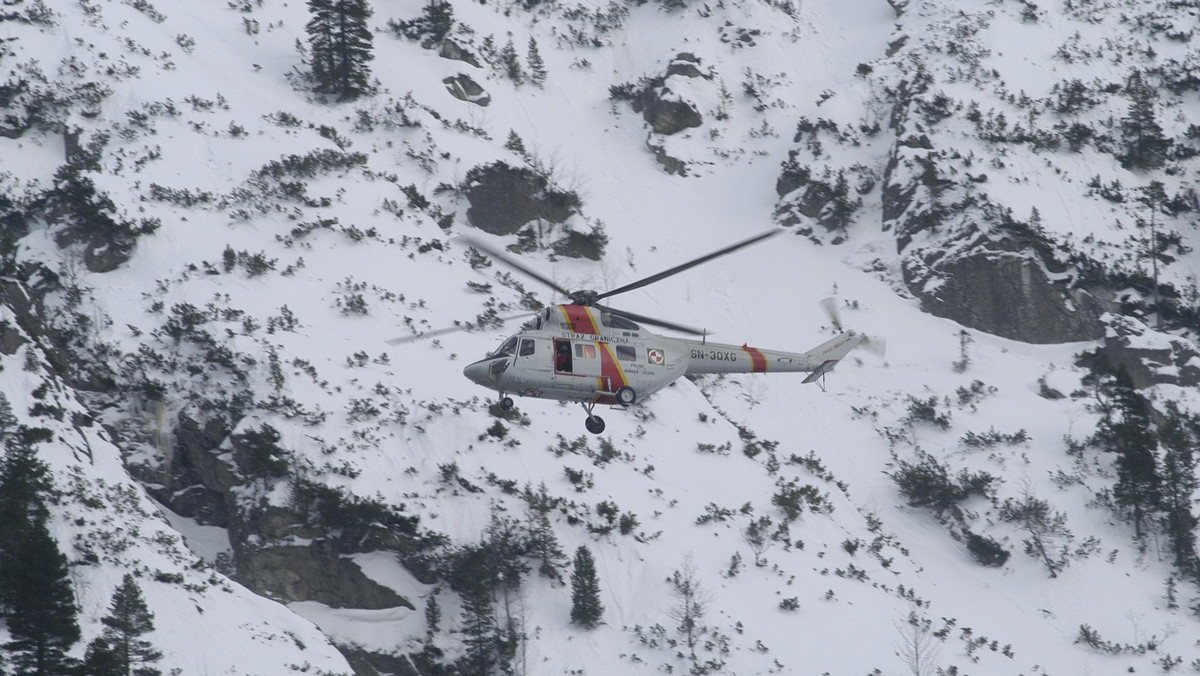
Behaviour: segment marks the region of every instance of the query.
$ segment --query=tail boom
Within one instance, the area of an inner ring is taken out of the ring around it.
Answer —
[[[843,333],[805,353],[799,353],[771,350],[763,350],[745,345],[740,346],[689,340],[690,356],[687,370],[688,374],[720,373],[806,372],[812,374],[803,382],[811,382],[833,369],[836,364],[865,339],[863,335],[852,332]]]

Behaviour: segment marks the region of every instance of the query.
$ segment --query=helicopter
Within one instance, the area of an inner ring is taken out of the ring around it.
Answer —
[[[825,376],[850,352],[860,345],[883,349],[882,340],[842,329],[832,297],[821,301],[839,334],[806,352],[792,352],[710,342],[705,331],[616,309],[598,302],[606,298],[638,289],[781,233],[775,228],[664,271],[608,291],[569,291],[544,275],[473,237],[461,236],[473,248],[560,293],[570,301],[548,306],[487,356],[464,367],[463,374],[474,383],[498,392],[500,410],[513,410],[515,396],[581,403],[586,413],[585,428],[593,434],[602,434],[606,422],[593,411],[598,404],[624,409],[638,404],[685,375],[703,374],[807,372],[803,383],[823,382]],[[702,337],[695,339],[666,336],[645,329],[647,325]]]

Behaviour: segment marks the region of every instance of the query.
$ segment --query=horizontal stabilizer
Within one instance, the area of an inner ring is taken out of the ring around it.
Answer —
[[[839,360],[831,359],[823,362],[802,381],[805,384],[814,382],[815,381],[833,369]]]

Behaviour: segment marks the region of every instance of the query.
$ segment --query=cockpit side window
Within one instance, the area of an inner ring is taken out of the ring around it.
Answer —
[[[515,336],[508,339],[496,350],[490,356],[494,358],[499,357],[511,356],[516,350],[518,341]]]
[[[523,357],[534,355],[536,342],[532,339],[522,339],[520,344],[519,355]]]
[[[612,328],[630,331],[636,331],[640,330],[640,326],[634,322],[622,316],[608,312],[601,313],[601,321],[604,326]]]

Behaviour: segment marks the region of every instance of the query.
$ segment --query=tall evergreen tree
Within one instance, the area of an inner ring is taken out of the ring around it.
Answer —
[[[1137,538],[1142,538],[1145,519],[1159,504],[1161,485],[1156,456],[1157,439],[1152,427],[1148,402],[1136,391],[1127,370],[1121,365],[1111,376],[1104,379],[1101,388],[1108,397],[1108,409],[1098,428],[1095,438],[1103,449],[1116,453],[1117,482],[1113,490],[1113,496],[1118,506],[1127,509],[1134,523]]]
[[[527,49],[527,64],[529,71],[531,80],[536,86],[540,88],[544,85],[547,75],[544,62],[540,54],[536,40],[531,35]]]
[[[1123,167],[1132,170],[1152,170],[1161,168],[1164,164],[1173,141],[1164,137],[1162,128],[1156,120],[1155,109],[1156,95],[1153,87],[1145,81],[1139,71],[1134,71],[1127,81],[1126,90],[1131,100],[1128,115],[1121,120],[1121,131],[1125,149],[1120,159]]]
[[[594,560],[590,551],[586,546],[582,545],[576,550],[571,578],[572,590],[572,600],[571,621],[589,629],[596,627],[601,623],[604,609],[599,596],[599,587]]]
[[[153,614],[148,610],[137,582],[131,574],[126,574],[120,586],[115,590],[108,614],[101,621],[105,626],[102,635],[89,645],[89,653],[100,657],[114,669],[94,676],[158,676],[161,672],[149,665],[161,659],[162,655],[150,642],[140,637],[154,629]]]
[[[452,556],[446,579],[462,599],[462,616],[461,627],[465,652],[458,665],[460,672],[470,676],[489,676],[499,659],[498,625],[494,605],[495,594],[503,585],[503,573],[496,565],[498,561],[495,552],[489,551],[490,540],[486,540],[479,545],[465,545]],[[502,526],[494,525],[492,530],[500,530]]]
[[[1159,438],[1163,448],[1162,469],[1162,500],[1163,526],[1169,539],[1175,565],[1183,575],[1200,583],[1200,559],[1197,554],[1197,541],[1196,530],[1200,522],[1193,510],[1193,497],[1200,484],[1195,474],[1196,450],[1200,442],[1200,417],[1180,411],[1175,402],[1168,402],[1165,419],[1159,431]]]
[[[366,0],[307,0],[311,18],[306,26],[311,50],[311,66],[317,92],[334,96],[339,100],[353,100],[371,91],[369,62],[373,59],[372,45],[373,39],[367,21],[373,14]]]
[[[51,487],[47,466],[38,458],[35,446],[38,439],[44,436],[45,429],[17,426],[13,423],[4,422],[3,441],[6,452],[0,463],[0,553],[14,545],[28,528],[45,518],[47,512],[42,497]],[[0,585],[6,574],[0,569]],[[0,418],[4,417],[0,410]]]
[[[463,672],[471,676],[488,676],[499,657],[499,647],[497,639],[497,625],[492,598],[492,589],[481,580],[461,591],[463,606],[463,616],[462,631],[466,654],[463,659]]]
[[[531,508],[529,512],[528,536],[529,548],[529,555],[538,561],[538,571],[542,576],[561,581],[559,570],[566,562],[566,557],[559,544],[546,510]]]
[[[389,20],[388,25],[393,31],[410,39],[417,40],[426,35],[432,43],[441,43],[454,26],[453,9],[451,3],[445,0],[429,0],[423,9],[422,15],[416,19],[405,21]]]
[[[32,676],[59,676],[71,672],[76,662],[67,656],[68,649],[80,639],[72,590],[66,559],[50,536],[43,520],[37,519],[22,535],[0,555],[0,566],[5,570],[3,594],[6,611],[4,615],[12,640],[4,646],[18,674]]]
[[[519,60],[513,40],[510,34],[508,41],[501,50],[499,55],[502,67],[506,76],[515,83],[519,85],[523,83],[525,79],[525,74]]]

